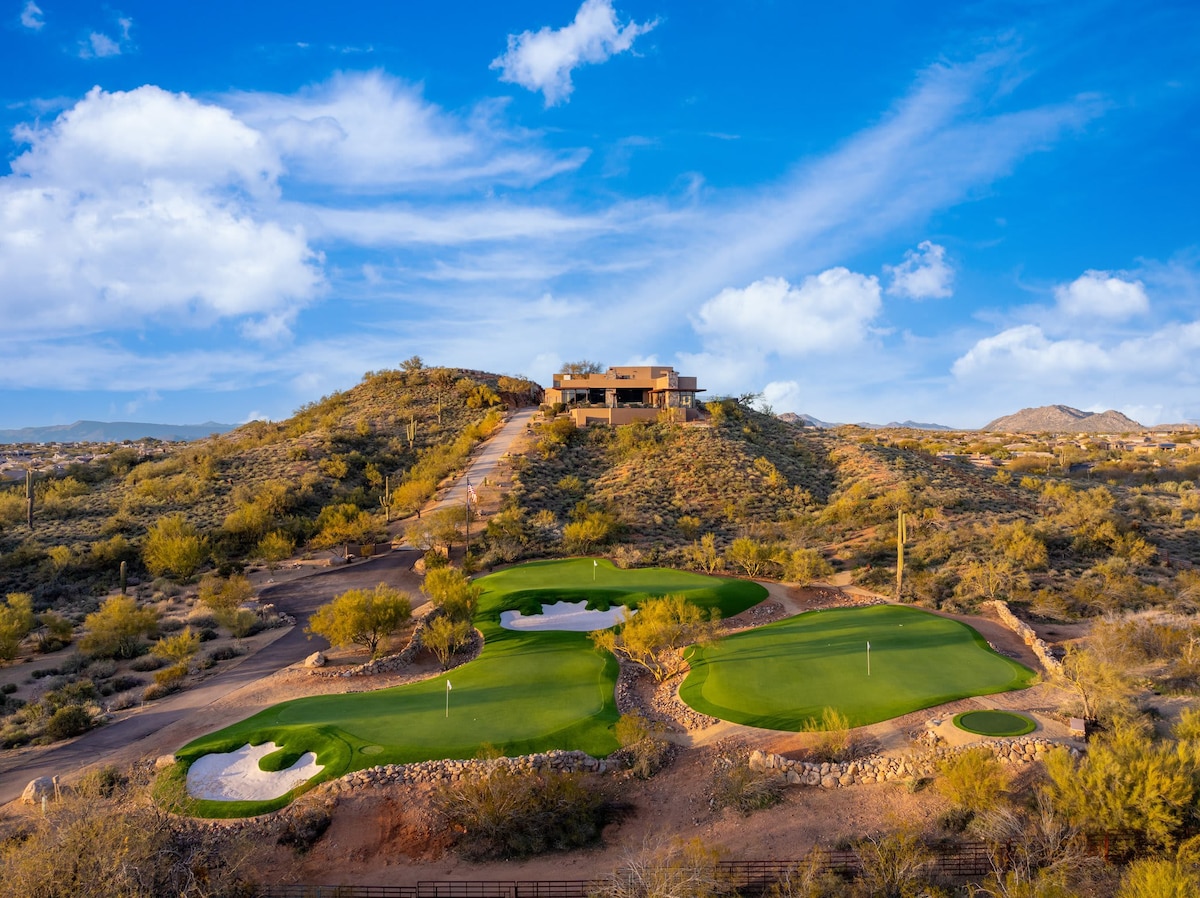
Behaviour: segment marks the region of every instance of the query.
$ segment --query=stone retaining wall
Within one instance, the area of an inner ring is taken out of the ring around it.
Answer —
[[[935,748],[917,755],[902,757],[871,756],[853,761],[838,763],[819,763],[798,761],[756,750],[750,753],[749,764],[753,770],[775,771],[790,785],[820,786],[826,788],[878,783],[935,775],[940,762],[958,753],[981,746],[990,749],[1002,763],[1021,765],[1041,760],[1056,744],[1044,739],[1031,737],[1011,740],[988,740],[964,746]],[[1078,749],[1067,747],[1073,756],[1078,757]]]
[[[1029,646],[1049,673],[1060,673],[1062,668],[1062,663],[1053,653],[1049,645],[1026,623],[1015,616],[1009,608],[1008,604],[1002,600],[994,600],[983,604],[992,606],[996,612],[999,619],[1003,624],[1023,639],[1026,645]]]
[[[540,773],[606,773],[619,769],[619,765],[609,760],[594,758],[584,752],[555,750],[516,758],[505,757],[493,759],[439,760],[397,765],[382,765],[353,772],[333,781],[318,786],[313,792],[337,794],[370,787],[425,783],[445,783],[484,776],[499,767],[519,776]]]

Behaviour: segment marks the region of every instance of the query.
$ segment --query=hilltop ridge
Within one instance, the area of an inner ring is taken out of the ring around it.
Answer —
[[[1100,413],[1087,412],[1065,405],[1057,404],[1033,408],[1025,408],[1016,413],[995,419],[983,427],[982,431],[1017,433],[1052,432],[1070,432],[1117,433],[1147,430],[1145,426],[1121,413],[1111,409]]]

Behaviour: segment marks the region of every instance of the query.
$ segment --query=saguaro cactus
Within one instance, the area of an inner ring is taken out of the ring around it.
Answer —
[[[416,428],[415,416],[410,417],[410,421],[406,428],[406,433],[409,444],[411,450],[414,446],[417,427]]]
[[[32,530],[34,526],[34,495],[33,472],[32,467],[27,467],[26,472],[26,517],[28,527]]]
[[[128,582],[127,579],[127,561],[121,560],[119,568],[119,582],[121,595],[126,595]]]
[[[898,513],[897,522],[897,555],[896,578],[896,600],[900,601],[902,588],[904,567],[904,547],[907,537],[906,514],[901,509]]]
[[[390,483],[390,476],[385,474],[384,491],[380,498],[380,502],[385,514],[385,522],[390,523],[391,500]]]

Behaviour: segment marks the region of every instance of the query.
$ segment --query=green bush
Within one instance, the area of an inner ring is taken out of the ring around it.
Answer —
[[[45,734],[56,740],[70,738],[81,734],[92,727],[93,721],[90,713],[82,705],[69,705],[58,708],[46,723]]]

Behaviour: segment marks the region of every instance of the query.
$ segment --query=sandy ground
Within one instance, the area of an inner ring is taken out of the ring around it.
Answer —
[[[306,752],[288,768],[276,771],[264,771],[260,765],[261,760],[280,748],[273,742],[265,742],[258,746],[247,744],[233,752],[208,754],[197,759],[189,768],[186,779],[187,792],[194,798],[226,801],[249,800],[270,800],[281,796],[323,771],[325,766],[318,764],[314,752]]]

